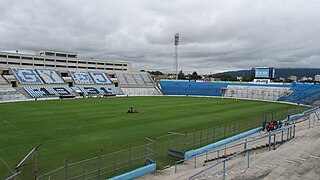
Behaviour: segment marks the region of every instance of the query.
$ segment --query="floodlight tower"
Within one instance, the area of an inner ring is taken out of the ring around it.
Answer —
[[[176,33],[175,36],[175,52],[174,65],[174,69],[176,73],[176,80],[178,80],[178,51],[179,37],[179,33]]]

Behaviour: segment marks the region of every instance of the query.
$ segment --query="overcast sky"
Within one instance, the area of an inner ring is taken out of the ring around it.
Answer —
[[[188,73],[194,70],[201,74],[218,72],[230,70],[249,69],[256,66],[291,67],[311,67],[320,68],[320,0],[315,0],[0,0],[0,51],[15,51],[33,53],[37,49],[49,49],[79,52],[79,58],[88,58],[131,61],[134,69],[159,70],[165,72],[173,72],[174,42],[174,36],[175,32],[180,32],[179,59],[179,68]]]

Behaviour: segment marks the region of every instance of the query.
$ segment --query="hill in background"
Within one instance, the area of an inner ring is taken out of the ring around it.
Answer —
[[[280,69],[276,69],[276,77],[279,78],[281,77],[286,78],[292,76],[296,76],[299,78],[306,76],[306,77],[310,77],[314,78],[316,76],[314,75],[320,74],[320,69],[318,68],[278,68]],[[224,75],[236,76],[236,77],[240,76],[243,77],[250,76],[254,75],[254,71],[252,68],[251,70],[247,70],[231,71],[220,73],[212,74],[216,77]]]

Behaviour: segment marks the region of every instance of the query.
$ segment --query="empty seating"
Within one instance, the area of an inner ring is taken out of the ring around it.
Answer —
[[[90,96],[101,96],[106,94],[110,94],[123,95],[123,92],[119,89],[116,87],[109,87],[105,86],[95,87],[91,87],[87,86],[89,87],[77,87],[85,94],[83,95]]]
[[[287,95],[289,88],[290,87],[271,87],[257,86],[253,86],[247,85],[249,86],[239,85],[228,85],[226,93],[225,92],[225,97],[242,98],[249,99],[266,100],[275,101],[279,99],[281,97]]]
[[[26,97],[18,91],[12,87],[6,86],[1,86],[0,89],[0,101],[6,101],[6,102],[11,101],[15,101],[24,100],[28,98]]]
[[[36,69],[37,72],[42,79],[46,84],[63,84],[65,83],[62,78],[58,75],[56,71],[47,69]]]
[[[66,86],[67,87],[24,87],[24,89],[31,97],[36,98],[44,98],[53,97],[57,97],[65,95],[75,95],[75,93],[71,88]]]
[[[153,85],[153,82],[149,75],[147,73],[144,73],[140,74],[142,78],[146,85]]]
[[[43,82],[39,76],[34,69],[28,68],[11,68],[11,69],[15,76],[21,84],[43,84]]]
[[[91,77],[88,72],[82,72],[74,71],[70,71],[71,76],[75,83],[76,84],[94,84],[94,82],[92,78]]]
[[[8,87],[4,86],[3,88],[1,85],[0,90],[0,92],[14,92],[17,90],[12,87]]]
[[[306,104],[311,104],[315,101],[316,101],[320,100],[320,86],[319,84],[301,83],[293,83],[290,89],[292,92],[292,93],[286,96],[284,96],[278,99],[278,101],[284,101],[297,103]]]
[[[3,76],[7,81],[11,82],[12,81],[16,81],[16,79],[14,75],[3,75]]]
[[[4,76],[0,75],[0,85],[5,85],[10,84],[2,77]]]
[[[157,96],[161,94],[154,88],[121,88],[123,92],[125,95],[142,96]]]
[[[128,87],[128,86],[133,87],[133,86],[142,87],[153,87],[154,85],[153,81],[152,80],[148,75],[147,73],[143,72],[139,73],[117,73],[117,78],[120,85],[124,85]]]
[[[117,77],[119,84],[126,85],[127,83],[126,79],[125,78],[123,73],[117,73]]]
[[[108,76],[106,76],[108,75],[102,72],[89,72],[89,74],[90,74],[92,78],[96,85],[97,84],[112,84],[112,83]]]
[[[25,100],[28,98],[22,94],[18,91],[9,91],[7,92],[0,92],[0,101],[7,101],[5,102],[12,101],[18,101]]]
[[[166,95],[187,95],[208,96],[221,96],[224,94],[220,91],[222,87],[227,87],[227,83],[216,83],[198,82],[178,81],[161,81],[159,82],[161,89],[162,93]]]
[[[133,74],[134,77],[137,83],[137,84],[142,85],[146,84],[145,83],[144,80],[143,80],[141,75],[139,74]]]
[[[137,83],[133,75],[134,74],[125,74],[125,78],[126,78],[128,86],[129,85],[137,85]]]

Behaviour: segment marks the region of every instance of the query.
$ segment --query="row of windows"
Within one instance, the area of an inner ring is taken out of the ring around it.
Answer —
[[[60,65],[50,65],[38,64],[34,64],[35,65],[33,66],[48,67],[59,67],[66,68],[66,66]],[[113,68],[96,68],[99,70],[113,70]],[[12,62],[8,62],[8,64],[14,65],[20,65],[20,63]],[[21,63],[21,65],[25,65],[32,66],[33,64],[29,63]],[[127,69],[121,69],[115,68],[115,70],[123,71],[127,71]],[[86,67],[78,66],[78,70],[79,69],[87,69]],[[77,68],[76,66],[67,66],[67,68]],[[88,67],[88,69],[97,69],[94,67]],[[7,64],[6,62],[0,62],[0,64]]]
[[[66,61],[64,60],[56,60],[56,61],[53,59],[47,59],[44,61],[49,62],[57,62],[66,63]],[[120,64],[115,64],[116,67],[117,66],[125,66],[126,68],[127,64],[122,64],[124,65]],[[80,61],[78,61],[78,64],[86,64],[86,62]],[[33,60],[39,60],[43,61],[44,60],[40,58],[36,58]],[[29,59],[28,57],[23,58],[26,60],[32,60],[32,58]],[[76,61],[68,61],[68,63],[76,63]],[[95,65],[96,63],[92,62],[88,62],[88,64],[93,64]],[[107,64],[105,65],[108,65],[113,66],[114,64],[105,63]],[[98,63],[96,64],[99,65],[104,65],[104,63]],[[10,65],[10,62],[9,63]]]
[[[45,52],[46,57],[47,56],[51,56],[64,57],[76,58],[77,56],[78,55],[70,54],[65,54],[57,53],[49,52]],[[45,53],[40,53],[40,55],[43,55]]]
[[[127,66],[127,64],[116,64],[108,63],[94,62],[78,61],[78,64],[96,64],[101,65],[118,66]],[[36,58],[35,56],[34,60],[39,61],[57,62],[61,62],[66,63],[66,62],[73,63],[77,63],[77,61],[67,60],[69,61],[56,59],[52,59]],[[0,55],[1,58],[6,58],[8,57],[10,59],[20,59],[20,56],[4,55]],[[33,58],[31,57],[25,56],[21,56],[21,59],[28,60],[33,60]]]

